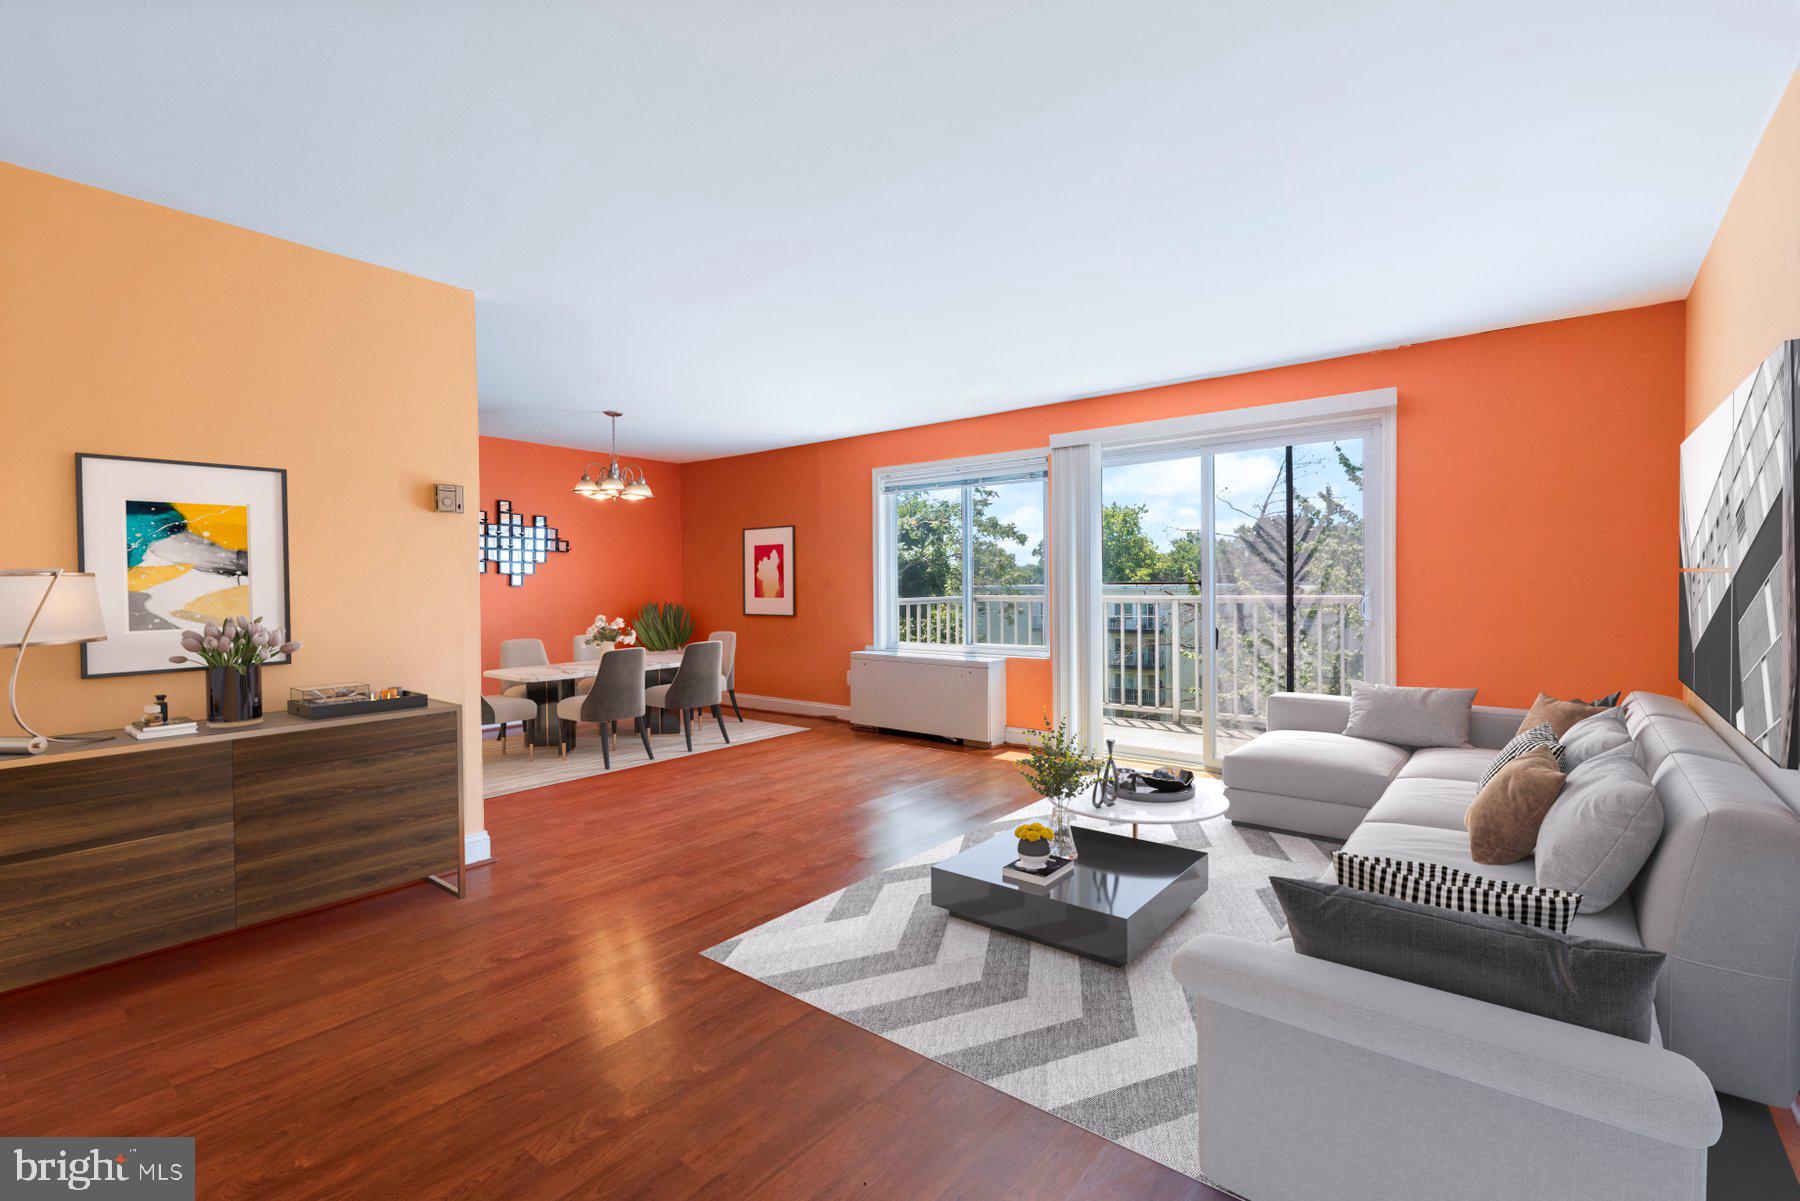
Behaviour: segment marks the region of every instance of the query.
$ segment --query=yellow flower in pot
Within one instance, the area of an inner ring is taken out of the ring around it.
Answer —
[[[1040,822],[1032,821],[1015,828],[1014,835],[1019,839],[1018,848],[1021,859],[1031,861],[1041,862],[1049,856],[1055,832],[1049,827]]]

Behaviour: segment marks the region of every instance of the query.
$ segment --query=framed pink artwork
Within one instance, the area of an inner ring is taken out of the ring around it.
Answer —
[[[744,591],[744,614],[749,615],[793,616],[795,612],[795,595],[794,526],[746,528],[743,533]]]

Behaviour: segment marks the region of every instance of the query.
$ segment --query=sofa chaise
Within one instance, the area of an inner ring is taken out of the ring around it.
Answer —
[[[1173,968],[1193,1002],[1198,1042],[1200,1164],[1210,1179],[1255,1201],[1464,1196],[1697,1201],[1704,1197],[1706,1150],[1721,1132],[1715,1090],[1771,1104],[1791,1104],[1800,1082],[1800,818],[1697,715],[1671,697],[1636,692],[1624,701],[1627,728],[1666,812],[1663,836],[1630,890],[1608,909],[1576,917],[1569,933],[1657,949],[1668,956],[1656,992],[1653,1041],[1641,1043],[1295,953],[1285,939],[1270,946],[1207,934],[1179,950]],[[1444,864],[1498,879],[1532,883],[1534,863],[1475,864],[1462,820],[1481,773],[1519,726],[1523,711],[1476,706],[1467,747],[1411,750],[1345,736],[1349,698],[1277,693],[1268,704],[1268,732],[1224,758],[1223,775],[1233,821],[1343,840],[1348,851]]]

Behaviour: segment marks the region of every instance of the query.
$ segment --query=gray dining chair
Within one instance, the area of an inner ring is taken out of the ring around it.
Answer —
[[[646,689],[646,702],[649,707],[681,713],[682,728],[688,751],[693,751],[691,715],[710,708],[727,743],[731,740],[722,718],[722,698],[724,678],[721,671],[723,647],[717,640],[689,643],[684,649],[683,656],[672,682]]]
[[[481,720],[484,727],[498,725],[500,750],[504,756],[506,752],[507,726],[514,723],[520,724],[520,733],[528,748],[528,757],[534,758],[534,746],[525,735],[524,724],[536,720],[539,712],[539,704],[523,697],[502,695],[480,697]]]
[[[572,638],[573,662],[591,662],[600,659],[604,653],[599,646],[587,643],[585,635],[577,635]],[[572,686],[574,695],[584,695],[593,685],[593,677],[575,680]]]
[[[502,641],[500,648],[500,667],[539,666],[548,665],[549,661],[543,642],[538,639],[510,639]],[[522,683],[505,688],[503,695],[510,697],[525,697],[528,687]]]
[[[593,685],[585,694],[564,698],[558,702],[556,712],[562,723],[561,754],[566,755],[575,744],[576,722],[586,721],[598,724],[605,770],[609,770],[615,721],[633,718],[648,757],[654,759],[646,722],[645,649],[633,647],[613,649],[602,656]]]
[[[722,689],[729,698],[735,716],[740,723],[744,721],[735,694],[735,654],[737,642],[737,633],[729,631],[718,631],[707,634],[706,638],[710,641],[718,641],[722,647]]]

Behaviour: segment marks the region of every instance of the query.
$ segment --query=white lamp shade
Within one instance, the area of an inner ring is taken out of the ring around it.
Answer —
[[[34,571],[0,571],[0,646],[23,645],[27,626],[32,626],[29,645],[37,646],[100,641],[106,638],[96,580],[92,573],[65,573],[58,579],[51,570]]]

